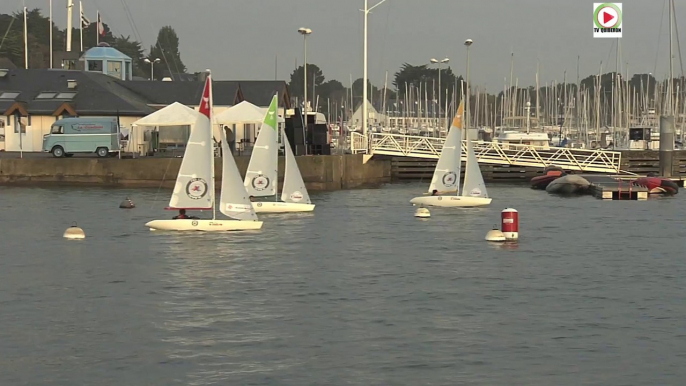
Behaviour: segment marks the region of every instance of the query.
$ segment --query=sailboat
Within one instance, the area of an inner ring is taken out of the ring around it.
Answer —
[[[462,142],[462,137],[464,102],[461,102],[446,139],[430,184],[428,194],[438,191],[438,195],[415,197],[410,202],[415,205],[420,206],[455,207],[473,207],[489,205],[492,200],[488,195],[483,178],[473,148],[471,141],[467,140],[467,156],[464,181],[461,193],[459,192],[458,187],[460,181]],[[439,195],[453,192],[457,195]]]
[[[221,130],[222,158],[222,179],[219,211],[231,219],[216,219],[214,162],[211,118],[212,104],[211,75],[208,74],[201,99],[198,118],[192,129],[169,203],[168,210],[212,210],[212,219],[183,219],[153,220],[144,225],[152,230],[195,231],[232,231],[261,229],[263,222],[259,221],[252,207],[245,189],[241,183],[241,177],[225,138],[225,134]]]
[[[254,210],[259,213],[274,213],[307,212],[313,211],[315,206],[311,201],[287,138],[283,131],[281,136],[284,144],[285,162],[285,167],[283,189],[281,193],[281,201],[276,201],[278,182],[278,136],[277,111],[278,99],[276,95],[273,97],[260,129],[246,173],[244,183],[245,188],[249,195],[255,197],[275,196],[275,201],[260,201],[252,203]]]

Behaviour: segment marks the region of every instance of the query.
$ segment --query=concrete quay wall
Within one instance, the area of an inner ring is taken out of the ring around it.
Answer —
[[[173,187],[181,162],[182,158],[162,158],[150,157],[134,159],[102,158],[74,158],[65,159],[43,158],[0,158],[0,184],[9,185],[33,185],[62,184],[125,187]],[[389,160],[371,160],[364,165],[362,155],[332,155],[328,156],[299,156],[296,160],[308,190],[315,191],[324,191],[370,187],[374,187],[391,181],[391,164]],[[234,158],[243,177],[249,162],[249,157],[240,156]],[[221,158],[215,160],[216,181],[221,181]],[[281,156],[279,164],[279,180],[283,182],[284,160]]]

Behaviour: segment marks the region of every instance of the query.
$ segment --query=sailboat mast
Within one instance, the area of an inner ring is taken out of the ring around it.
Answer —
[[[216,190],[215,186],[216,182],[214,148],[213,144],[209,148],[211,155],[212,164],[211,165],[211,171],[212,181],[210,195],[211,193],[212,219],[216,221]],[[211,138],[214,138],[214,118],[215,116],[213,110],[213,97],[212,82],[211,73],[210,69],[206,69],[207,75],[209,79],[209,102],[210,124]],[[222,154],[222,156],[230,156],[230,154]]]
[[[667,100],[665,109],[668,113],[669,116],[673,115],[672,106],[673,81],[674,77],[673,70],[673,26],[674,16],[673,12],[674,4],[673,0],[670,0],[669,17],[669,81],[667,91]]]

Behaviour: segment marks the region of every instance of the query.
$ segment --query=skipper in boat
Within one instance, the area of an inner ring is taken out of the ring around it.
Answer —
[[[192,216],[187,216],[186,214],[186,210],[184,209],[180,209],[178,215],[173,217],[172,219],[176,220],[179,219],[199,219],[198,217]]]

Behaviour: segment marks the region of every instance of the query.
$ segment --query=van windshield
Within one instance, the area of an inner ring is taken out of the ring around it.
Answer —
[[[61,125],[53,125],[51,129],[51,134],[64,134],[63,126]]]

